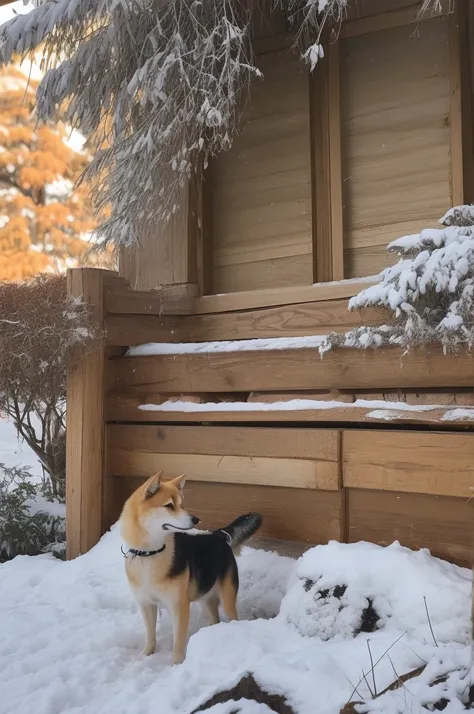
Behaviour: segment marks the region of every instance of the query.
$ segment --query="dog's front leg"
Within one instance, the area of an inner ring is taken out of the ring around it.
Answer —
[[[173,627],[174,640],[173,645],[173,664],[181,663],[184,659],[189,625],[190,613],[190,603],[186,592],[182,592],[172,611]]]
[[[157,612],[157,605],[147,602],[145,603],[139,603],[140,608],[145,626],[145,634],[146,632],[145,645],[142,653],[147,656],[154,654],[156,647],[156,634]]]

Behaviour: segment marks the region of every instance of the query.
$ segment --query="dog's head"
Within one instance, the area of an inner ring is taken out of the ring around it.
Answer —
[[[162,481],[163,473],[160,471],[149,479],[139,490],[139,497],[137,505],[141,523],[152,536],[157,536],[164,531],[187,530],[198,524],[200,519],[191,515],[183,508],[184,496],[183,492],[186,478],[185,473],[172,480]]]
[[[141,534],[140,541],[151,544],[162,541],[167,532],[190,530],[199,523],[200,519],[189,514],[183,507],[183,492],[186,476],[183,474],[171,480],[165,481],[161,480],[163,475],[161,471],[150,478],[134,492],[125,505],[122,515],[122,532],[128,542],[136,542],[139,535],[137,528]]]

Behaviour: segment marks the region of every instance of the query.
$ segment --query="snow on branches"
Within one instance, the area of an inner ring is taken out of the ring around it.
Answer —
[[[104,220],[100,232],[105,241],[123,245],[135,244],[148,233],[157,234],[157,225],[168,220],[178,208],[186,182],[205,160],[230,146],[238,126],[239,112],[251,81],[261,75],[254,64],[249,36],[252,3],[240,0],[39,0],[34,10],[26,15],[18,15],[0,29],[0,63],[8,63],[14,54],[24,55],[41,45],[44,49],[43,68],[48,70],[38,89],[38,115],[45,121],[55,120],[66,105],[65,120],[90,138],[97,151],[86,174],[95,187],[95,209]],[[281,5],[286,11],[302,56],[312,70],[323,53],[319,38],[327,20],[338,22],[342,19],[348,0],[266,0],[266,8]]]
[[[389,244],[388,251],[398,253],[402,258],[397,264],[384,270],[379,283],[362,291],[349,302],[349,309],[354,310],[366,307],[383,308],[392,312],[393,318],[390,324],[379,326],[361,326],[343,334],[331,333],[320,347],[321,354],[334,347],[374,348],[381,346],[396,345],[409,349],[432,343],[442,343],[445,352],[454,351],[461,346],[471,349],[474,344],[474,206],[459,206],[449,210],[440,221],[442,228],[424,230],[419,234],[405,236]]]

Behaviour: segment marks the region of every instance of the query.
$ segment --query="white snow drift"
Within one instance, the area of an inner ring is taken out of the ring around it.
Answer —
[[[114,528],[91,552],[71,562],[63,563],[50,556],[22,557],[0,566],[0,714],[188,714],[218,691],[232,687],[249,671],[264,690],[284,695],[297,714],[336,714],[350,698],[370,697],[368,684],[379,692],[397,677],[429,662],[423,674],[396,692],[389,692],[367,705],[378,712],[427,712],[422,706],[446,697],[448,714],[461,710],[457,697],[467,685],[461,674],[469,659],[468,634],[470,603],[470,572],[431,558],[426,552],[414,553],[396,544],[386,549],[367,544],[344,545],[333,543],[310,550],[296,565],[294,560],[246,548],[239,560],[241,579],[239,602],[241,621],[208,627],[198,605],[193,610],[190,643],[184,665],[170,668],[171,624],[165,613],[159,626],[157,655],[147,658],[140,654],[143,634],[141,621],[126,585],[118,531]],[[353,636],[369,596],[379,616],[377,631]],[[213,714],[228,714],[232,711],[260,714],[270,711],[265,706],[243,700],[236,704],[220,704],[208,710]],[[448,680],[429,686],[435,676],[451,671]],[[339,600],[334,597],[334,586],[347,587]],[[431,634],[425,606],[425,598],[436,642]],[[367,639],[375,665],[372,675]]]

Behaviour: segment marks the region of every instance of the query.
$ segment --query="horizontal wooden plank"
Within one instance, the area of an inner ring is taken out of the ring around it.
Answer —
[[[338,430],[316,429],[266,428],[186,426],[108,425],[106,431],[107,445],[108,449],[115,450],[160,454],[171,454],[175,453],[208,455],[308,459],[338,462],[340,437]]]
[[[228,410],[202,410],[198,407],[193,411],[189,407],[184,411],[156,411],[139,409],[141,404],[161,404],[167,395],[163,395],[158,399],[145,395],[110,395],[105,398],[105,418],[107,422],[172,423],[277,423],[308,423],[359,424],[363,423],[405,425],[414,424],[435,426],[440,429],[474,428],[474,412],[466,411],[463,415],[451,420],[445,417],[453,410],[446,407],[427,411],[411,411],[396,409],[389,403],[382,409],[367,408],[348,406],[343,404],[339,407],[327,409],[279,410],[269,410],[255,409],[247,412],[239,409],[237,403],[233,409],[231,403]]]
[[[249,311],[217,314],[174,317],[167,315],[109,315],[107,319],[107,342],[111,345],[125,345],[129,346],[153,342],[194,342],[301,336],[326,334],[332,331],[346,331],[361,324],[368,325],[382,324],[387,318],[386,312],[379,310],[348,311],[348,299],[343,300],[323,301]]]
[[[248,403],[274,404],[281,402],[285,402],[302,399],[320,401],[338,401],[342,406],[347,403],[354,403],[354,397],[352,393],[348,392],[341,392],[337,390],[327,391],[320,390],[311,392],[251,392],[247,400]]]
[[[414,351],[403,357],[399,348],[386,348],[375,350],[341,349],[328,352],[322,360],[316,348],[291,349],[147,356],[114,359],[110,361],[108,371],[108,392],[117,394],[154,392],[166,393],[278,391],[322,389],[446,388],[473,386],[474,357],[467,353],[446,357],[440,348]]]
[[[200,528],[213,529],[226,526],[239,515],[251,511],[257,511],[263,515],[263,524],[258,533],[260,536],[315,544],[326,543],[332,539],[341,540],[342,528],[341,518],[342,506],[341,492],[309,490],[252,485],[207,483],[203,482],[187,481],[185,491],[185,503],[187,510],[201,518]],[[112,525],[119,517],[124,501],[140,483],[140,479],[108,477],[110,498],[106,512],[107,526]]]
[[[374,32],[380,32],[392,28],[412,24],[433,16],[434,13],[430,12],[420,16],[421,3],[417,2],[409,6],[358,19],[348,20],[341,24],[340,39],[344,39],[367,34]]]
[[[162,470],[169,476],[177,476],[185,472],[190,480],[207,481],[217,483],[237,483],[324,490],[339,490],[339,465],[335,462],[298,459],[190,454],[170,454],[143,452],[115,448],[107,450],[106,463],[107,475],[145,477]]]
[[[258,290],[204,296],[196,299],[194,307],[196,314],[202,314],[252,309],[262,307],[287,305],[326,300],[333,300],[352,297],[364,289],[376,283],[376,279],[368,278],[364,280],[347,280],[284,288],[269,288]]]
[[[373,16],[378,16],[383,13],[391,12],[412,6],[417,3],[412,0],[383,0],[383,2],[380,0],[358,0],[357,4],[351,4],[347,9],[347,22],[354,21]],[[417,1],[420,6],[419,0]]]
[[[346,489],[347,497],[348,533],[349,542],[370,541],[387,546],[397,539],[403,545],[413,549],[428,548],[434,556],[446,559],[468,567],[472,566],[472,529],[473,509],[467,506],[465,499],[410,493],[353,489]]]
[[[346,487],[418,493],[469,498],[473,495],[474,479],[474,434],[451,434],[441,433],[364,431],[354,430],[343,432],[343,482]]]

